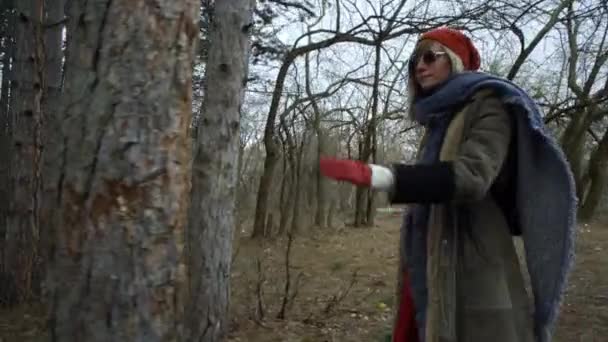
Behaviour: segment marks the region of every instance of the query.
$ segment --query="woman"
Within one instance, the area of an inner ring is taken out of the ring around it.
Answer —
[[[477,49],[465,35],[454,29],[438,28],[421,35],[410,61],[408,86],[412,117],[426,129],[415,165],[395,164],[388,167],[355,161],[324,158],[320,164],[321,172],[327,177],[387,192],[392,204],[411,204],[402,229],[398,293],[399,301],[393,334],[393,342],[441,342],[510,342],[549,341],[572,260],[576,203],[573,178],[561,151],[544,129],[539,109],[525,92],[511,82],[479,72],[480,58]],[[512,235],[520,235],[524,242],[534,304],[530,305],[513,242]]]

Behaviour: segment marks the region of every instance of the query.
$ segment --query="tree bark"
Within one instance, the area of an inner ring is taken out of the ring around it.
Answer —
[[[187,135],[191,120],[192,70],[195,43],[198,31],[198,0],[164,0],[152,2],[117,0],[88,1],[72,0],[70,4],[70,41],[62,103],[61,148],[56,201],[57,219],[50,263],[51,308],[49,333],[51,341],[175,341],[179,339],[186,278],[183,254],[190,184],[191,141]]]
[[[15,31],[15,24],[14,5],[12,0],[8,0],[3,2],[1,7],[0,7],[3,32],[1,37],[3,41],[3,47],[2,51],[3,55],[2,64],[2,81],[0,95],[0,114],[6,118],[9,114],[9,95],[11,84],[11,66],[13,62],[15,45],[14,37]]]
[[[42,169],[41,200],[40,220],[43,224],[40,234],[40,252],[42,256],[42,271],[47,272],[47,262],[53,234],[50,229],[55,223],[48,223],[56,219],[53,203],[57,196],[58,168],[57,161],[60,157],[61,152],[61,117],[60,110],[61,90],[63,78],[63,61],[64,57],[63,46],[63,31],[65,27],[65,0],[58,0],[52,1],[46,0],[46,10],[44,44],[46,61],[45,62],[45,89],[44,118],[41,130],[41,138],[43,145]]]
[[[12,83],[10,124],[12,129],[10,160],[8,212],[6,226],[5,266],[11,276],[18,291],[18,301],[26,301],[32,299],[38,287],[40,278],[39,267],[40,261],[38,248],[39,238],[40,180],[41,150],[40,132],[43,115],[42,111],[44,80],[44,52],[42,48],[42,25],[44,9],[42,0],[17,1],[16,8],[16,16],[17,20],[15,41],[16,45],[14,65],[14,79]]]
[[[14,19],[13,4],[7,1],[2,3],[0,19],[2,22],[2,34],[1,38],[3,42],[2,49],[2,74],[0,96],[0,199],[0,220],[0,274],[4,274],[7,271],[5,262],[6,248],[5,240],[6,234],[6,220],[8,213],[9,183],[10,166],[11,136],[12,132],[9,108],[9,92],[11,84],[11,65],[14,54]],[[0,285],[0,303],[5,301],[11,297],[16,300],[14,295],[9,294],[9,290],[5,281],[4,287]]]
[[[254,0],[216,1],[210,30],[210,47],[208,52],[205,99],[197,138],[192,181],[192,201],[188,226],[189,274],[190,280],[189,297],[186,309],[187,325],[186,341],[216,342],[224,340],[228,331],[228,315],[233,231],[235,223],[235,193],[237,183],[240,113],[248,71],[249,49],[249,34],[252,24],[252,15],[255,4]]]
[[[63,60],[64,56],[62,47],[65,13],[65,0],[53,0],[52,5],[47,6],[45,35],[46,69],[47,73],[46,82],[48,98],[47,105],[47,112],[52,111],[57,111],[59,108],[59,101],[61,90],[62,80]]]

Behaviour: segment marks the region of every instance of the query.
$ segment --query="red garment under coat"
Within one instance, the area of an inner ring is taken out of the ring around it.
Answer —
[[[399,310],[399,315],[394,328],[392,342],[419,342],[415,317],[415,311],[411,287],[408,274],[404,272],[401,292],[401,300]]]

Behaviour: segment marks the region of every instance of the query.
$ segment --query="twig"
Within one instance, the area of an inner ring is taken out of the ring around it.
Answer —
[[[289,302],[293,302],[297,293],[297,288],[301,274],[298,277],[296,281],[296,287],[292,295],[290,296],[291,277],[290,272],[290,261],[291,249],[293,242],[294,237],[293,231],[289,230],[288,235],[287,245],[285,253],[285,267],[286,277],[283,298],[280,311],[277,315],[277,319],[285,319],[286,310]]]
[[[261,260],[258,258],[256,258],[256,266],[258,275],[256,287],[257,304],[256,309],[256,321],[259,320],[259,325],[261,322],[264,318],[265,314],[264,312],[263,295],[263,284],[265,280]]]
[[[296,278],[295,285],[289,300],[288,307],[290,309],[292,308],[295,301],[295,299],[299,293],[300,283],[302,278],[304,274],[301,271]]]
[[[346,289],[343,291],[338,291],[338,293],[333,295],[327,304],[323,311],[323,314],[327,315],[339,304],[346,298],[351,290],[357,282],[357,278],[358,270],[354,270],[352,274],[350,282]]]

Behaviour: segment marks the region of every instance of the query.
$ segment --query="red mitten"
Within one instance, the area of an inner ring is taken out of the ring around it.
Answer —
[[[320,158],[320,169],[322,174],[327,177],[340,181],[346,181],[359,186],[371,186],[371,168],[366,164],[362,162],[354,160],[339,160],[331,158]]]

